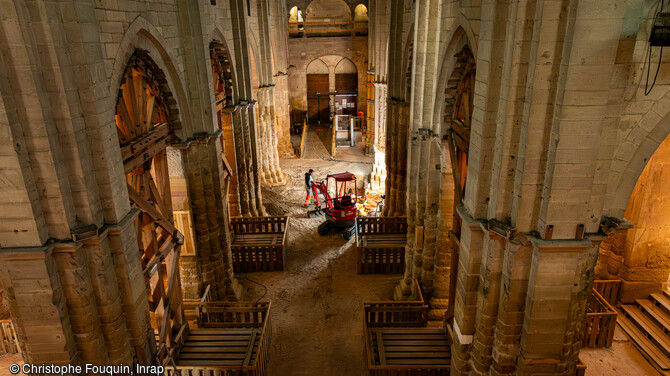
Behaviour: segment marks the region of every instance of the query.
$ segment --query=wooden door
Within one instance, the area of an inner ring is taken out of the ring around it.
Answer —
[[[337,94],[358,94],[358,74],[354,73],[348,74],[335,74],[335,86]]]
[[[325,124],[330,123],[330,117],[329,74],[307,74],[307,88],[308,110],[308,122],[311,124]]]

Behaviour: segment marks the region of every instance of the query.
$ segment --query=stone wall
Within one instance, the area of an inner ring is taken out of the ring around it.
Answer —
[[[289,71],[289,98],[291,109],[298,111],[307,111],[307,67],[314,60],[327,55],[341,56],[352,61],[357,68],[358,78],[358,111],[366,112],[367,108],[365,100],[366,96],[367,64],[368,44],[368,38],[364,36],[350,37],[325,37],[293,38],[289,39],[289,61],[292,66]],[[336,66],[332,66],[333,73]]]

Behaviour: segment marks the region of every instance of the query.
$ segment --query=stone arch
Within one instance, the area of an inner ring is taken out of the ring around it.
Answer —
[[[268,76],[267,65],[262,61],[265,57],[260,54],[260,50],[256,41],[257,39],[251,31],[248,36],[248,41],[250,53],[249,52],[250,57],[252,86],[255,88],[263,86],[267,84],[266,80]],[[257,80],[254,82],[253,80]]]
[[[670,107],[666,106],[670,98],[670,90],[661,99],[656,101],[650,110],[628,133],[623,141],[614,153],[611,170],[617,173],[612,194],[607,202],[612,202],[611,206],[604,209],[606,215],[619,218],[623,218],[625,211],[638,179],[642,173],[652,155],[670,133]],[[646,120],[653,117],[660,118],[652,128],[645,127]]]
[[[222,102],[223,107],[230,107],[234,105],[235,91],[235,80],[234,69],[229,51],[225,42],[214,38],[210,43],[210,59],[212,67],[215,103]]]
[[[312,0],[307,6],[303,15],[305,21],[310,22],[317,21],[325,19],[329,19],[333,21],[352,21],[352,9],[344,0]]]
[[[315,0],[288,0],[286,5],[289,10],[296,6],[303,11],[303,17],[308,5]],[[352,15],[354,15],[356,7],[361,4],[365,6],[369,9],[369,1],[365,0],[343,0],[348,6]]]
[[[310,1],[306,0],[288,0],[286,5],[288,10],[290,10],[294,7],[296,7],[303,11],[303,18],[304,16],[304,12],[306,8]]]
[[[157,66],[165,75],[166,82],[174,98],[179,109],[180,118],[176,121],[180,122],[176,128],[175,133],[178,138],[185,139],[197,131],[191,122],[190,110],[186,94],[182,84],[183,80],[174,63],[176,54],[165,48],[166,44],[159,31],[143,17],[139,16],[131,23],[124,35],[114,60],[109,89],[108,101],[104,108],[114,108],[116,104],[116,94],[121,83],[128,62],[137,49],[146,50]]]
[[[458,26],[454,31],[449,42],[441,55],[442,64],[437,85],[437,93],[433,110],[434,124],[439,125],[433,130],[438,136],[434,142],[441,144],[432,146],[439,152],[441,171],[431,170],[430,184],[439,186],[432,189],[438,189],[439,205],[437,224],[438,233],[436,242],[437,248],[435,254],[435,278],[431,305],[434,310],[432,314],[445,315],[448,320],[453,316],[453,311],[457,271],[457,251],[460,234],[460,218],[456,212],[456,207],[463,194],[463,186],[459,193],[456,181],[462,177],[458,173],[456,150],[446,132],[450,125],[458,87],[465,72],[467,62],[474,64],[474,55],[470,48],[470,41],[464,28]]]
[[[353,20],[356,21],[368,21],[369,18],[368,9],[366,5],[362,3],[359,3],[353,8],[352,13],[354,15]]]
[[[444,92],[447,87],[449,77],[452,73],[457,60],[454,56],[465,46],[469,46],[472,53],[476,60],[477,55],[473,40],[469,35],[463,26],[459,26],[451,33],[451,37],[440,56],[441,65],[438,78],[437,89],[438,94],[435,98],[435,103],[433,107],[433,124],[443,124],[445,106],[441,105],[444,103]],[[444,134],[441,130],[441,125],[439,134]]]
[[[231,81],[227,84],[228,88],[231,92],[231,98],[226,104],[227,106],[231,106],[238,102],[239,85],[236,72],[236,66],[233,53],[230,48],[231,44],[228,39],[224,36],[219,27],[215,27],[210,34],[210,49],[212,49],[214,41],[218,44],[216,47],[217,51],[220,51],[226,54],[228,63],[221,65],[225,68],[230,71],[230,77]]]
[[[327,74],[329,73],[329,69],[325,62],[323,62],[320,58],[316,58],[318,59],[315,59],[307,65],[306,72],[308,74]]]
[[[351,60],[347,58],[341,58],[343,59],[339,61],[335,67],[335,74],[350,73],[358,73],[358,70],[354,63]]]

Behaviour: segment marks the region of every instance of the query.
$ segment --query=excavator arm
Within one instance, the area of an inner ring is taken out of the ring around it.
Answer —
[[[319,193],[323,196],[325,202],[328,210],[333,210],[333,205],[332,200],[328,192],[327,185],[322,181],[320,182],[311,182],[311,187],[314,194],[315,200],[315,204],[316,208],[321,208],[321,203]]]

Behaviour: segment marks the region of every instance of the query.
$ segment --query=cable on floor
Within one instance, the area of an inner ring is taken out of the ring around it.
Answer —
[[[243,277],[244,278],[253,283],[260,286],[264,289],[264,293],[263,294],[260,298],[256,300],[256,304],[265,297],[268,291],[268,288],[264,285],[248,277],[248,273],[245,273]]]

